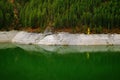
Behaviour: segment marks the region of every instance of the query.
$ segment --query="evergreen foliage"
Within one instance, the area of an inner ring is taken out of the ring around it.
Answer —
[[[14,0],[20,5],[17,5],[19,10],[19,21],[20,19],[19,25],[20,23],[22,27],[33,27],[31,28],[39,27],[43,28],[47,26],[50,22],[52,23],[54,27],[59,28],[67,27],[71,27],[73,28],[77,26],[81,28],[81,26],[87,26],[91,28],[95,28],[97,27],[101,29],[102,28],[106,28],[111,29],[115,27],[120,27],[120,0]],[[1,0],[0,3],[0,22],[3,24],[0,24],[0,26],[8,26],[11,22],[13,18],[13,8],[10,3],[9,4],[7,0],[5,3],[5,0]]]
[[[52,22],[55,27],[73,27],[77,26],[86,25],[90,27],[100,26],[108,28],[117,27],[119,27],[120,25],[119,20],[120,22],[120,1],[114,0],[30,0],[30,2],[26,4],[25,5],[25,6],[21,11],[20,17],[22,22],[23,26],[29,26],[33,27],[38,26],[42,27],[46,26],[49,22]]]
[[[0,28],[9,26],[12,22],[14,17],[13,12],[13,8],[12,4],[11,4],[6,0],[0,0]]]

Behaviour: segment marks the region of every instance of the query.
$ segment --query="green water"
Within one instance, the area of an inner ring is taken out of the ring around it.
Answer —
[[[20,46],[15,46],[11,44],[7,45],[0,44],[0,80],[120,80],[120,54],[119,47],[115,47],[114,48],[113,50],[114,50],[117,48],[119,48],[115,51],[113,51],[112,52],[112,47],[109,48],[111,49],[106,49],[109,51],[93,51],[93,52],[89,50],[83,51],[81,52],[76,50],[76,51],[71,52],[72,48],[70,48],[70,52],[68,51],[70,46],[60,47],[64,52],[65,53],[59,53],[60,50],[56,49],[52,51],[43,49],[44,48],[39,48],[36,46],[27,45],[27,46],[22,45]],[[50,46],[48,46],[47,49],[51,48],[51,46]],[[66,53],[64,50],[67,48],[67,51]],[[74,46],[74,51],[77,47]],[[38,50],[31,50],[35,48]],[[59,47],[57,46],[52,46],[52,47]]]

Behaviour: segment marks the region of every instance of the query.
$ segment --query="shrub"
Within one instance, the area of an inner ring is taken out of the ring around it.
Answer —
[[[13,12],[13,7],[11,3],[10,3],[6,0],[1,0],[0,3],[0,25],[1,27],[0,28],[3,28],[7,26],[8,27],[12,22],[14,17]]]

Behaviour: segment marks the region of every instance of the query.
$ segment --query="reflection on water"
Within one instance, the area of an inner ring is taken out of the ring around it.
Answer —
[[[27,51],[43,52],[47,52],[45,51],[51,52],[63,54],[66,53],[71,53],[86,52],[99,52],[97,51],[103,52],[107,51],[112,52],[120,51],[120,46],[54,46],[40,45],[25,45],[21,44],[23,45],[19,44],[15,44],[7,43],[2,43],[4,44],[0,44],[0,49],[9,48],[13,48],[18,47]]]
[[[0,44],[0,80],[120,80],[120,46],[54,46],[28,45],[8,44]]]

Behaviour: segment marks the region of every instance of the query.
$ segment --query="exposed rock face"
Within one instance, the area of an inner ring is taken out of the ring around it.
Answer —
[[[44,32],[45,37],[46,36],[49,35],[54,34],[54,27],[52,23],[50,22],[46,28]]]
[[[49,35],[44,38],[38,42],[38,44],[49,45],[120,45],[120,35],[118,34],[109,34],[111,35],[107,34],[93,34],[89,35],[83,34],[74,34],[64,33],[61,33],[57,34]]]
[[[39,41],[40,40],[44,38],[44,35],[40,33],[41,34],[33,33],[29,33],[21,31],[21,32],[18,33],[12,40],[12,42],[16,43],[25,44],[37,44]]]
[[[90,35],[82,34],[72,34],[63,32],[55,34],[43,35],[45,34],[39,33],[40,34],[36,33],[30,33],[22,31],[20,32],[15,31],[12,31],[8,32],[0,32],[0,42],[10,42],[22,44],[32,44],[47,45],[120,45],[120,34],[88,34]]]
[[[4,32],[0,32],[0,42],[11,42],[14,37],[18,32],[16,31],[8,31],[10,32],[2,31]]]
[[[44,34],[45,36],[50,35],[54,33],[54,31],[53,27],[49,27],[49,26],[45,29]]]

